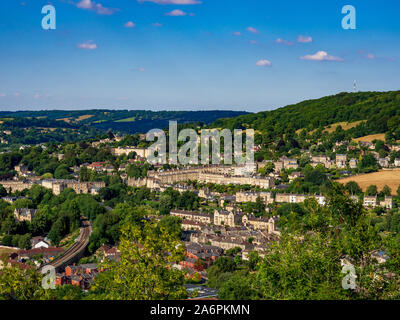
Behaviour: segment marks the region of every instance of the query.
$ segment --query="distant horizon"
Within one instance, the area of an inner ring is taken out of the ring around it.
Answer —
[[[35,112],[58,111],[92,111],[99,110],[122,111],[134,111],[169,112],[180,112],[184,111],[191,112],[200,112],[223,111],[243,112],[250,113],[256,113],[276,110],[288,106],[297,104],[306,101],[313,100],[317,100],[325,97],[332,96],[343,93],[355,93],[378,92],[384,93],[387,92],[393,92],[400,91],[400,89],[395,90],[386,90],[380,91],[376,90],[366,91],[349,92],[344,91],[324,96],[308,98],[288,104],[276,107],[272,107],[268,109],[261,109],[257,111],[251,111],[243,110],[243,107],[200,107],[194,107],[190,108],[184,107],[163,107],[159,109],[153,109],[159,107],[152,107],[148,108],[138,107],[137,108],[133,107],[119,107],[115,108],[111,107],[85,107],[81,108],[77,107],[64,107],[56,108],[33,109],[3,110],[3,107],[0,106],[0,112]]]

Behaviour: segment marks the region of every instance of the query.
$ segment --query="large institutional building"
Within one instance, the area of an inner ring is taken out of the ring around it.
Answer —
[[[105,187],[105,182],[102,181],[98,182],[81,182],[74,180],[52,179],[47,180],[23,181],[0,181],[0,185],[2,185],[7,191],[11,190],[11,192],[20,191],[31,188],[35,185],[40,185],[48,189],[51,189],[55,195],[59,195],[61,192],[67,188],[72,188],[76,193],[81,194],[96,194],[100,188]]]
[[[224,185],[231,184],[249,185],[256,186],[265,189],[269,189],[275,186],[273,177],[263,177],[252,175],[234,175],[235,173],[239,173],[238,169],[233,166],[210,165],[212,166],[191,167],[193,168],[171,170],[163,172],[152,171],[148,172],[148,177],[143,179],[128,179],[128,185],[140,187],[141,186],[146,186],[151,189],[157,189],[164,185],[172,184],[177,182],[188,181],[196,181],[204,183],[211,183]]]

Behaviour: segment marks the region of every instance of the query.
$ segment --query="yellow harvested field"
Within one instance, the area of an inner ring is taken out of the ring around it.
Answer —
[[[363,122],[365,122],[365,120],[360,120],[362,121],[348,122],[341,122],[335,123],[325,127],[324,131],[330,133],[334,132],[338,126],[340,126],[344,129],[342,130],[348,130],[355,127],[359,124]],[[298,134],[304,129],[300,129],[295,132]],[[310,132],[311,134],[316,130],[314,130]]]
[[[0,247],[0,258],[3,254],[7,254],[18,251],[15,249],[10,248]]]
[[[344,129],[342,130],[347,130],[351,129],[355,127],[359,124],[366,121],[355,121],[357,122],[352,122],[350,123],[346,122],[342,122],[336,123],[326,127],[324,131],[330,133],[334,132],[338,126],[340,126]]]
[[[82,121],[90,118],[94,116],[95,115],[83,115],[81,116],[77,118],[76,117],[76,121]]]
[[[348,181],[353,181],[357,182],[364,192],[371,185],[376,185],[380,192],[386,184],[391,188],[393,196],[395,194],[400,184],[400,170],[396,170],[380,170],[382,171],[372,173],[359,175],[341,179],[337,181],[345,185]]]
[[[62,118],[60,119],[56,119],[56,121],[64,121],[68,123],[71,122],[72,118]]]
[[[359,142],[371,142],[375,140],[380,140],[385,141],[385,134],[373,134],[375,135],[370,135],[362,137],[355,139],[354,140],[354,141]]]

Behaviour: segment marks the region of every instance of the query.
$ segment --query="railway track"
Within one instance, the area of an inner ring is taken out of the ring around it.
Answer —
[[[90,221],[85,218],[82,218],[82,226],[80,230],[80,234],[77,241],[70,247],[60,256],[56,258],[52,261],[40,267],[39,270],[40,271],[46,266],[53,266],[56,270],[72,262],[83,253],[87,246],[89,242],[89,238],[91,234],[92,230],[91,226]]]

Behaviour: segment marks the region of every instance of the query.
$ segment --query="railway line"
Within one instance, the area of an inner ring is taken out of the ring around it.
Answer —
[[[80,230],[80,234],[76,242],[70,247],[60,256],[56,258],[52,261],[40,267],[39,270],[40,271],[46,266],[53,266],[57,270],[77,260],[82,257],[84,253],[89,242],[89,238],[91,234],[92,230],[90,221],[83,217],[82,216],[81,222],[82,226]]]

